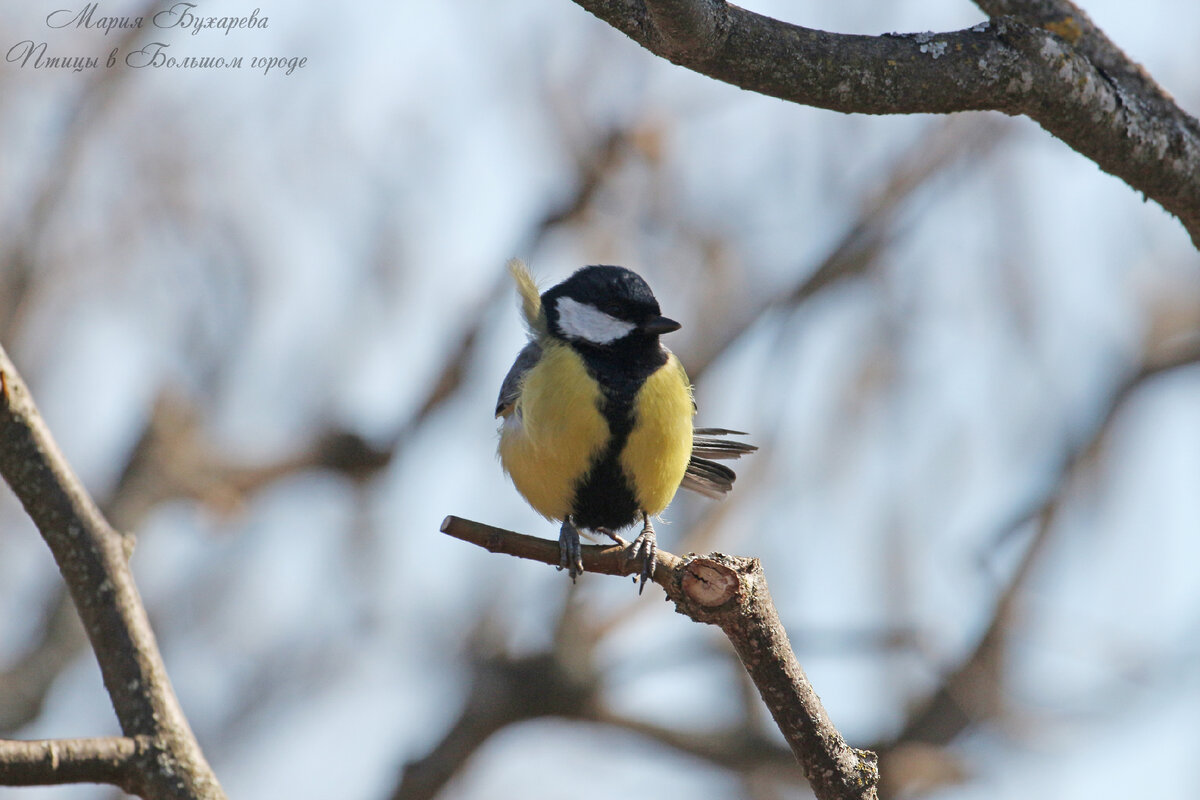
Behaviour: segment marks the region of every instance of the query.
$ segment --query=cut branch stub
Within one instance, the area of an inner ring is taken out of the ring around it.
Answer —
[[[735,597],[739,588],[737,570],[711,558],[697,557],[687,562],[683,570],[681,581],[681,588],[685,596],[703,608],[716,608],[724,605]]]

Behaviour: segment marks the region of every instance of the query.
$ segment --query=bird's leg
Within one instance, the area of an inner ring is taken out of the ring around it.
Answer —
[[[573,582],[583,570],[581,545],[578,532],[569,516],[563,520],[559,535],[560,555],[559,571],[566,568]]]
[[[655,533],[649,515],[642,511],[642,516],[644,523],[643,529],[631,544],[627,558],[630,560],[641,559],[642,565],[639,594],[641,594],[646,584],[653,576],[655,570],[657,558],[657,549]]]

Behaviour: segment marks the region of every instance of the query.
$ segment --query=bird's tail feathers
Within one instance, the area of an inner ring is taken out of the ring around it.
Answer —
[[[703,495],[712,499],[720,499],[731,490],[736,477],[734,472],[726,466],[707,459],[697,457],[693,455],[689,461],[681,486],[685,488]]]
[[[746,435],[745,432],[719,428],[698,428],[694,430],[692,455],[704,458],[722,460],[735,459],[758,450],[756,446],[723,438],[732,435]]]
[[[713,499],[720,499],[731,490],[736,476],[733,470],[715,461],[737,459],[758,449],[756,446],[723,438],[732,435],[747,435],[743,432],[719,428],[696,428],[694,432],[692,453],[681,486]]]

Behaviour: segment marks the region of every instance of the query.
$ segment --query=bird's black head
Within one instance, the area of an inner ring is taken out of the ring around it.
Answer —
[[[680,329],[679,323],[662,316],[659,305],[648,285],[639,275],[621,266],[585,266],[543,294],[542,301],[550,331],[555,336],[583,346],[606,347],[622,343],[655,343],[658,335]]]

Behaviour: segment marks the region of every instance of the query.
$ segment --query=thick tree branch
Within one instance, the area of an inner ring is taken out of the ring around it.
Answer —
[[[105,783],[117,786],[128,792],[136,792],[141,784],[140,771],[152,756],[155,748],[147,737],[104,737],[96,738],[22,741],[0,740],[0,785],[19,786],[54,785],[77,783]]]
[[[1065,40],[1105,75],[1134,92],[1153,113],[1171,116],[1179,112],[1174,101],[1139,64],[1133,61],[1095,25],[1085,12],[1069,0],[975,0],[975,4],[991,17],[1010,16],[1030,25],[1045,29]]]
[[[125,538],[111,528],[64,459],[35,406],[26,386],[4,351],[0,347],[0,472],[37,526],[55,558],[94,649],[104,681],[125,736],[142,736],[153,746],[153,758],[139,774],[137,793],[167,800],[222,800],[225,796],[195,740],[170,683],[128,564]]]
[[[713,56],[720,41],[724,38],[725,32],[722,28],[726,19],[722,2],[715,0],[647,0],[646,9],[652,24],[652,30],[657,33],[660,44],[664,51],[676,57],[704,60]]]
[[[878,773],[874,754],[849,747],[831,722],[820,701],[796,659],[772,601],[758,560],[716,554],[683,558],[660,550],[653,579],[674,603],[678,612],[699,622],[717,625],[730,641],[806,775],[817,797],[823,800],[875,799]],[[493,551],[554,565],[560,561],[557,543],[450,516],[443,522],[442,532]],[[624,576],[637,572],[638,564],[628,561],[623,547],[591,545],[583,548],[584,571]]]
[[[800,27],[714,0],[575,0],[578,4],[657,55],[702,74],[756,92],[794,102],[849,113],[890,114],[993,110],[1032,118],[1051,133],[1179,218],[1200,248],[1200,124],[1171,101],[1150,80],[1117,82],[1109,70],[1128,63],[1115,47],[1094,46],[1092,52],[1105,55],[1105,68],[1071,45],[1072,39],[1099,42],[1098,36],[1076,36],[1074,27],[1032,25],[1012,17],[999,17],[964,31],[874,36],[836,34]],[[1137,73],[1135,65],[1122,69],[1120,75]],[[984,7],[1012,5],[990,1]]]

